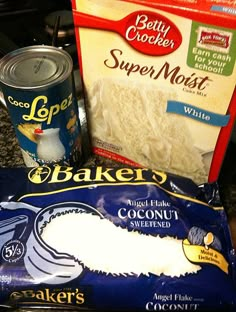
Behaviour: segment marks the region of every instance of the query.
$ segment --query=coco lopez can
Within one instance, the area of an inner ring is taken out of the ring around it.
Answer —
[[[0,80],[2,92],[13,123],[26,166],[30,167],[45,164],[53,164],[58,163],[64,165],[74,165],[80,163],[81,158],[81,130],[80,126],[77,102],[72,71],[73,67],[73,63],[69,54],[63,50],[49,46],[28,46],[30,47],[21,48],[9,53],[2,58],[0,62]]]

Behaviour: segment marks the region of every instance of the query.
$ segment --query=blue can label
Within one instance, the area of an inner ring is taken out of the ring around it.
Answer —
[[[23,154],[24,160],[27,166],[31,166],[58,163],[68,165],[78,164],[81,158],[81,135],[79,118],[77,100],[74,95],[73,80],[71,74],[66,80],[57,85],[37,90],[25,90],[4,86],[4,97],[11,116],[12,122],[15,128],[16,134]]]

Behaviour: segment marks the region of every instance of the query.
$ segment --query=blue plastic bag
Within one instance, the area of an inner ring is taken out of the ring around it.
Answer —
[[[1,285],[0,306],[49,308],[113,311],[236,311],[236,290],[234,281],[235,267],[235,255],[225,212],[221,205],[217,184],[195,185],[191,180],[155,170],[136,168],[113,168],[95,167],[91,168],[53,167],[44,166],[35,168],[0,169],[0,281]]]

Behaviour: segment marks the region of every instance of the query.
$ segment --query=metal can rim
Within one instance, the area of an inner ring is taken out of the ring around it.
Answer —
[[[25,47],[12,51],[4,56],[0,61],[0,82],[9,87],[26,90],[41,89],[58,84],[66,80],[72,72],[73,66],[73,62],[71,56],[65,51],[56,47],[44,45],[34,45]],[[40,66],[42,67],[43,61],[48,63],[44,65],[44,70],[47,69],[47,76],[43,77],[43,71],[40,72]],[[24,65],[32,65],[28,73],[28,78],[26,73],[27,68],[24,69],[25,72],[20,71]],[[38,80],[33,74],[38,70],[39,71]],[[51,75],[49,74],[51,69]]]

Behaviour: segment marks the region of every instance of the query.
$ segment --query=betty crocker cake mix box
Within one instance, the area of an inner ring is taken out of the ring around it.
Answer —
[[[97,154],[129,165],[155,168],[191,178],[198,183],[217,180],[235,119],[236,111],[236,97],[234,93],[236,77],[235,59],[236,55],[236,1],[178,0],[73,0],[73,12],[80,65],[84,87],[93,151]]]

